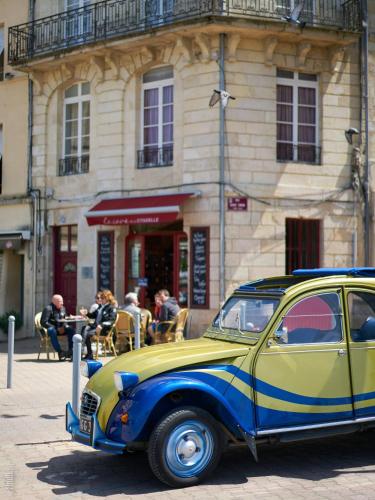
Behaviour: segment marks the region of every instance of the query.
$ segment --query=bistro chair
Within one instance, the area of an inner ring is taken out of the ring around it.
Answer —
[[[38,332],[40,340],[39,347],[39,351],[37,359],[39,360],[42,350],[45,352],[48,360],[50,359],[50,350],[55,358],[55,352],[52,346],[50,338],[47,331],[41,324],[41,320],[42,312],[38,312],[35,316],[34,321],[35,330]]]
[[[134,346],[135,338],[135,326],[134,319],[132,314],[126,311],[118,310],[118,320],[116,328],[117,337],[116,344],[120,345],[119,349],[121,352],[125,352],[124,345],[124,339],[129,348],[131,352]],[[151,317],[151,313],[148,312],[150,311],[142,310],[147,312],[143,315],[141,311],[140,338],[140,343],[143,348],[144,345],[145,333],[148,323],[148,318]],[[147,313],[149,313],[149,317]]]
[[[134,337],[134,322],[133,317],[130,313],[126,311],[118,310],[117,314],[116,329],[116,347],[120,353],[126,352],[128,349],[132,350],[132,334]]]
[[[154,342],[155,344],[164,343],[175,342],[179,342],[184,340],[184,335],[183,337],[184,330],[187,320],[189,310],[186,308],[180,310],[177,314],[174,320],[168,321],[163,321],[159,323],[156,328]]]
[[[102,346],[102,352],[106,358],[107,350],[109,354],[113,353],[116,358],[117,354],[113,340],[113,336],[116,331],[116,326],[118,318],[118,314],[114,323],[106,335],[95,335],[91,337],[91,341],[96,343],[96,349],[95,358],[97,361],[99,354],[99,344],[103,345]]]
[[[146,340],[148,333],[148,328],[152,321],[152,316],[151,312],[147,309],[141,308],[141,325],[140,323],[141,331],[141,340],[143,337],[143,343],[145,338]]]

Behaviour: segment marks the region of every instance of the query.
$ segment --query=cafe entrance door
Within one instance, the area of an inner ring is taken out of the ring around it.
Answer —
[[[126,241],[126,273],[125,277],[126,293],[133,291],[138,294],[141,306],[152,309],[154,302],[154,294],[159,290],[165,287],[176,299],[181,307],[187,307],[188,288],[187,284],[188,274],[188,249],[187,236],[182,232],[156,232],[144,234],[130,235]]]

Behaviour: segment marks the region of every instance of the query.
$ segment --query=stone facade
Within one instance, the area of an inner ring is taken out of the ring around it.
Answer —
[[[191,335],[198,335],[213,316],[220,304],[220,233],[219,190],[220,118],[219,105],[209,109],[208,102],[213,90],[220,88],[219,33],[226,33],[225,58],[226,88],[237,100],[230,100],[225,112],[225,197],[247,196],[247,211],[225,211],[225,290],[227,295],[239,283],[262,276],[285,274],[286,247],[285,218],[321,220],[320,266],[340,267],[363,264],[362,220],[358,201],[352,188],[351,163],[352,148],[346,142],[344,132],[347,127],[360,127],[360,66],[357,34],[316,27],[285,27],[285,23],[238,19],[229,23],[223,20],[212,23],[203,22],[164,27],[153,32],[80,47],[55,57],[38,58],[16,68],[27,71],[34,83],[33,126],[33,187],[42,191],[43,251],[38,257],[37,303],[40,308],[54,290],[53,271],[53,227],[69,224],[78,225],[77,304],[90,304],[97,284],[97,232],[110,229],[115,232],[115,270],[114,291],[119,298],[125,293],[124,275],[127,264],[125,245],[130,226],[88,226],[85,215],[90,208],[103,199],[180,192],[194,190],[201,193],[181,206],[183,230],[189,237],[191,227],[206,226],[210,228],[210,296],[208,309],[192,309]],[[276,104],[277,68],[318,76],[319,129],[322,160],[320,164],[276,161]],[[136,155],[141,143],[141,76],[150,69],[166,65],[173,67],[174,89],[174,161],[171,167],[138,170]],[[72,176],[56,176],[62,149],[63,97],[65,89],[82,80],[90,82],[91,96],[90,169],[88,174]],[[56,3],[38,0],[36,4],[36,17],[55,14]],[[93,277],[81,279],[83,267],[92,267]]]
[[[33,301],[32,294],[24,292],[32,288],[32,246],[30,242],[32,235],[32,213],[33,207],[32,200],[28,193],[28,173],[27,150],[28,124],[28,79],[23,72],[17,71],[7,64],[7,47],[6,43],[8,27],[19,22],[26,22],[28,18],[28,0],[20,0],[15,8],[14,2],[7,0],[0,0],[0,28],[4,43],[4,68],[0,68],[0,73],[4,74],[4,79],[0,79],[0,129],[2,149],[2,167],[0,205],[0,287],[2,291],[0,295],[0,314],[12,311],[20,313],[23,318],[23,328],[15,334],[19,336],[30,335],[33,329],[32,313]],[[0,329],[0,340],[5,338]]]

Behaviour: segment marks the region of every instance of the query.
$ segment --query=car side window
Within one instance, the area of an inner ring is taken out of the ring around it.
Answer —
[[[336,343],[341,341],[343,337],[342,326],[342,315],[339,294],[333,293],[324,293],[305,298],[293,305],[285,315],[276,332],[276,337],[280,344],[304,344],[327,343]]]
[[[350,292],[348,295],[348,299],[349,317],[351,337],[354,342],[362,342],[375,340],[375,293],[365,292]]]

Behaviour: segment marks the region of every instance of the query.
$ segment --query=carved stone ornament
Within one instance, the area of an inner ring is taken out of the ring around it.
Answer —
[[[267,37],[264,41],[264,51],[265,65],[268,66],[272,66],[273,64],[273,55],[275,51],[278,41],[277,37],[271,36]]]

